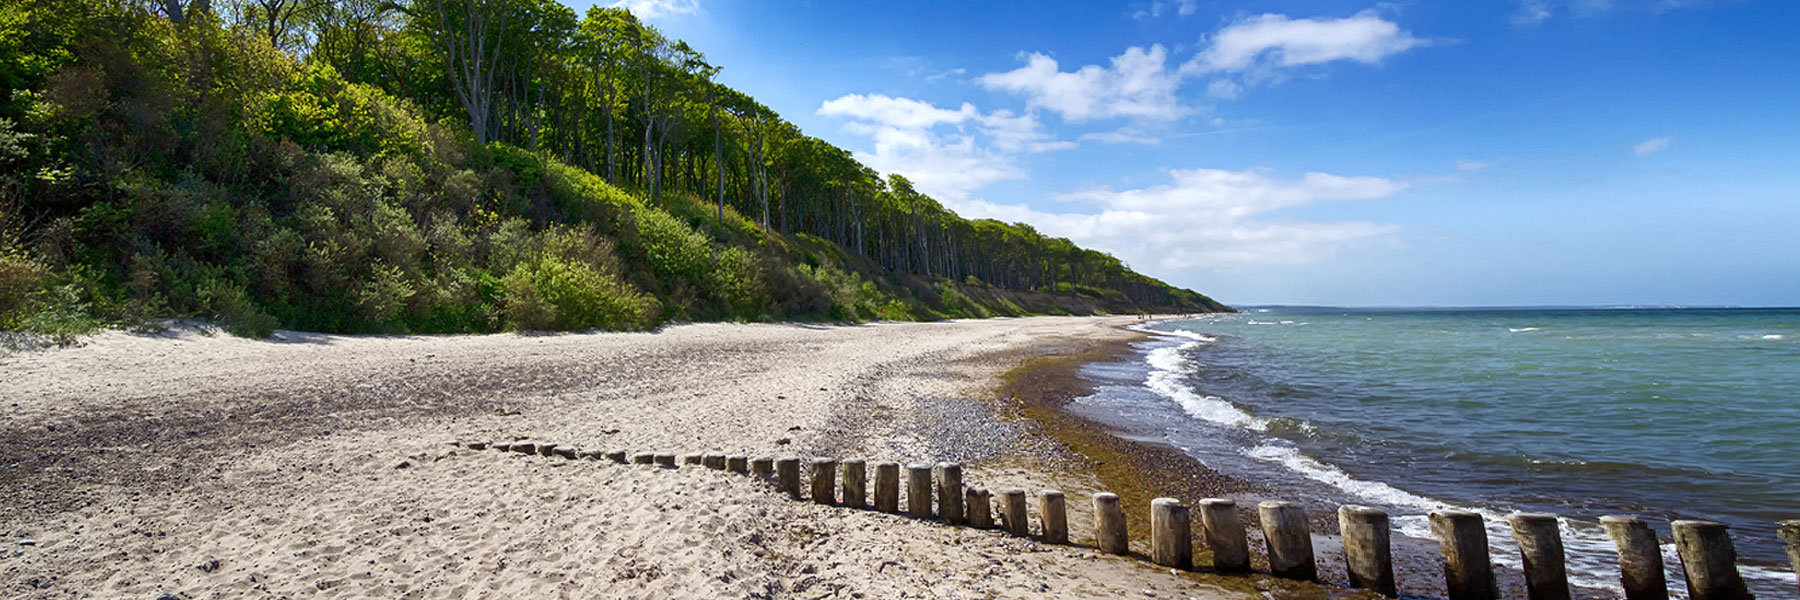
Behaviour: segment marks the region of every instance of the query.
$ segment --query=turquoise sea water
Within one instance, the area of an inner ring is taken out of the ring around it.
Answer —
[[[1346,499],[1424,511],[1437,504],[1477,507],[1498,514],[1519,510],[1551,512],[1587,521],[1604,514],[1639,514],[1662,524],[1673,518],[1706,518],[1731,524],[1743,559],[1768,567],[1765,578],[1787,577],[1787,594],[1794,584],[1773,531],[1777,520],[1800,518],[1800,309],[1468,310],[1383,311],[1326,309],[1254,309],[1250,312],[1157,323],[1150,328],[1172,334],[1147,350],[1147,388],[1177,406],[1196,429],[1236,441],[1197,452],[1242,455],[1237,469],[1280,469],[1334,490]],[[1589,565],[1604,572],[1607,544],[1600,538],[1571,541],[1571,552],[1596,551]],[[1576,536],[1599,533],[1577,521]]]

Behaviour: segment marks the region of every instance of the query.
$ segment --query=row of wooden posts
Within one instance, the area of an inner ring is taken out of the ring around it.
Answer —
[[[983,529],[999,528],[1018,537],[1031,537],[1026,490],[964,487],[959,463],[906,464],[906,515]],[[1467,510],[1443,510],[1430,513],[1430,528],[1440,541],[1449,600],[1497,600],[1499,596],[1483,516]],[[1727,526],[1713,521],[1676,520],[1671,525],[1691,600],[1743,600],[1753,598],[1740,574]],[[1391,555],[1389,517],[1382,509],[1348,504],[1337,511],[1349,585],[1393,597],[1398,593]],[[1571,596],[1557,516],[1525,513],[1507,518],[1521,553],[1528,597],[1532,600],[1568,600]],[[1600,522],[1617,545],[1626,600],[1668,600],[1660,543],[1654,530],[1636,516],[1606,516]],[[1257,505],[1271,575],[1298,580],[1319,581],[1307,514],[1299,504],[1267,500]],[[1212,556],[1212,569],[1221,572],[1250,572],[1249,543],[1234,500],[1213,498],[1199,501],[1200,537]],[[1193,570],[1190,507],[1175,498],[1156,498],[1150,503],[1150,560],[1156,565]],[[862,459],[837,460],[818,458],[809,461],[811,502],[868,509],[867,464]],[[681,455],[681,463],[772,480],[777,491],[801,500],[802,459],[716,454]],[[537,442],[472,443],[468,447],[675,468],[677,454],[588,451]],[[1093,494],[1095,547],[1116,556],[1130,554],[1124,510],[1116,493]],[[1040,542],[1069,544],[1066,499],[1061,491],[1045,489],[1037,494]],[[898,514],[902,465],[896,462],[875,462],[873,510]],[[1800,520],[1781,522],[1780,535],[1800,573]],[[999,501],[999,513],[992,512],[995,495]]]

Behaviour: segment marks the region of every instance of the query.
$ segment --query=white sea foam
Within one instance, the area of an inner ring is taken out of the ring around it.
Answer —
[[[1217,396],[1198,394],[1182,382],[1188,363],[1183,352],[1206,342],[1190,341],[1179,345],[1154,349],[1147,355],[1147,362],[1153,368],[1146,378],[1145,387],[1177,403],[1188,415],[1211,423],[1266,432],[1268,425],[1267,420],[1249,414]]]
[[[1762,335],[1760,339],[1771,340],[1779,340],[1787,338],[1785,335],[1777,334]]]
[[[1521,328],[1508,328],[1509,332],[1516,333],[1526,332],[1541,331],[1541,328],[1535,327],[1525,327]]]

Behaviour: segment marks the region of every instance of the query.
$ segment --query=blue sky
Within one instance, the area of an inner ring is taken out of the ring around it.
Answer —
[[[627,4],[668,35],[686,40],[722,68],[721,80],[756,97],[807,132],[848,149],[877,170],[901,174],[962,215],[1020,221],[1119,257],[1138,270],[1235,304],[1288,303],[1364,305],[1671,304],[1800,305],[1800,33],[1800,3],[1770,0],[1496,0],[1480,2],[1152,1],[1129,3],[807,2],[781,3],[716,0],[630,0]]]

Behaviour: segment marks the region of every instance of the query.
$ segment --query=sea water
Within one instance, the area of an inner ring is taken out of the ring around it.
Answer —
[[[1158,339],[1140,345],[1140,365],[1095,365],[1087,373],[1101,383],[1100,393],[1077,402],[1088,414],[1103,413],[1139,435],[1173,443],[1226,474],[1276,483],[1317,500],[1372,504],[1391,510],[1396,533],[1430,539],[1424,514],[1445,507],[1473,508],[1487,514],[1497,563],[1518,564],[1503,517],[1516,510],[1562,514],[1573,579],[1586,586],[1617,588],[1616,557],[1596,518],[1608,514],[1642,515],[1668,540],[1667,522],[1681,517],[1715,520],[1730,524],[1747,580],[1766,597],[1794,597],[1794,581],[1774,532],[1776,520],[1800,518],[1800,309],[1610,309],[1374,310],[1272,308],[1149,324]],[[1672,544],[1667,549],[1672,587],[1681,588]]]

